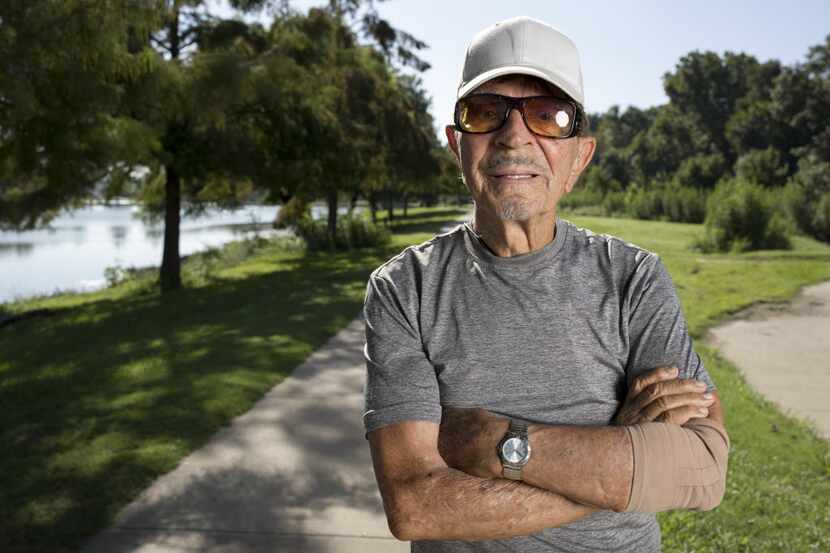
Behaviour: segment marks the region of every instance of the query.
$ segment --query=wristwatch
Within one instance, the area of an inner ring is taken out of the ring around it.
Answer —
[[[527,423],[515,419],[511,419],[508,431],[498,445],[498,453],[502,463],[504,477],[513,480],[522,480],[522,472],[523,468],[529,461],[531,454],[531,448],[528,437],[527,427]]]

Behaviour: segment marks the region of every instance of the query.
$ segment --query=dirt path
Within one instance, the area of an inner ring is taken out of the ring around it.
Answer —
[[[711,329],[705,338],[743,371],[749,384],[787,411],[812,421],[824,439],[830,439],[830,281],[805,288],[790,302],[753,306],[739,313],[729,321]]]

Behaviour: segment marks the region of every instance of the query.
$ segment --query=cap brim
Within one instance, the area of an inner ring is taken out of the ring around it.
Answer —
[[[539,78],[558,87],[581,106],[584,105],[584,99],[578,95],[574,86],[562,79],[559,79],[553,76],[533,67],[521,65],[514,65],[495,68],[481,74],[459,88],[457,98],[461,98],[467,95],[481,85],[488,81],[498,77],[510,74],[518,74],[527,75]]]

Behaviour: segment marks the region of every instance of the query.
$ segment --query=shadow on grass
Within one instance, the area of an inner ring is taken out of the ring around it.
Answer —
[[[376,251],[311,255],[283,262],[281,270],[237,280],[229,280],[164,296],[150,295],[82,305],[54,319],[23,322],[0,333],[0,359],[9,359],[0,389],[0,408],[3,414],[0,448],[9,453],[0,462],[0,550],[71,551],[82,539],[110,523],[118,509],[144,489],[155,477],[172,469],[182,456],[203,444],[217,428],[248,409],[252,403],[360,312],[369,270],[381,262]]]

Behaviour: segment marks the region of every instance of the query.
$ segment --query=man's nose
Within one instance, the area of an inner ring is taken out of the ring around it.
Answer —
[[[498,133],[497,140],[497,144],[510,148],[517,148],[532,142],[533,138],[532,132],[526,126],[521,113],[518,109],[512,108],[508,115],[508,119]]]

